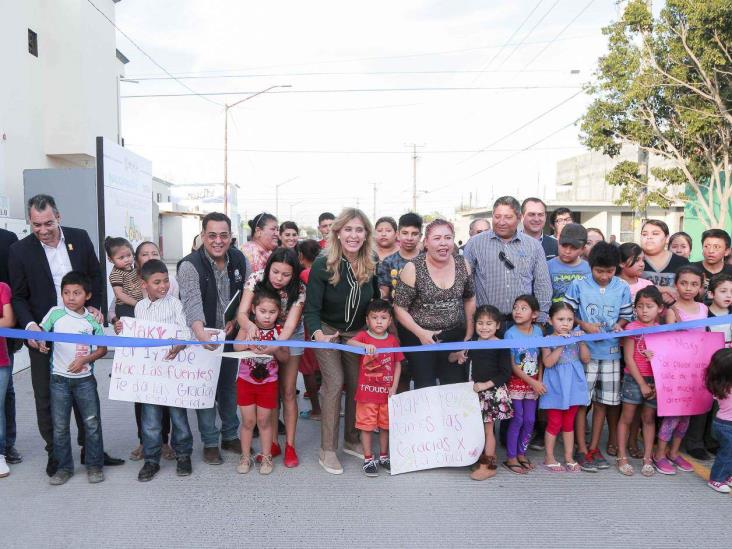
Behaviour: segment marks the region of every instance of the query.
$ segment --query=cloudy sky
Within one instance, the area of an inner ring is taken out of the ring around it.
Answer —
[[[590,79],[597,59],[607,45],[600,29],[618,16],[615,0],[412,0],[359,2],[323,0],[316,1],[168,0],[126,0],[116,5],[117,26],[178,80],[170,78],[118,33],[118,48],[130,58],[125,73],[137,82],[122,83],[123,132],[128,148],[152,160],[155,175],[180,183],[223,181],[223,107],[270,86],[286,86],[255,97],[230,110],[229,180],[240,185],[241,215],[275,210],[275,185],[290,180],[280,187],[279,216],[312,225],[319,212],[357,204],[372,215],[374,182],[377,195],[376,215],[400,215],[412,206],[412,144],[417,144],[418,211],[451,214],[462,203],[484,204],[502,194],[553,196],[556,161],[582,152],[574,123],[589,102],[579,88]]]

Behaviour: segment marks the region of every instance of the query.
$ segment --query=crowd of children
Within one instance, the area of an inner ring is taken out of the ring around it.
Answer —
[[[732,268],[726,263],[730,252],[730,235],[716,228],[702,234],[703,261],[690,265],[691,239],[682,232],[670,238],[665,223],[649,219],[641,230],[641,243],[614,244],[598,241],[588,251],[588,231],[574,222],[564,226],[558,242],[559,253],[548,265],[554,293],[547,325],[538,325],[539,304],[532,294],[516,297],[509,322],[491,305],[478,306],[473,319],[475,341],[605,333],[618,335],[606,339],[547,347],[460,350],[449,354],[450,363],[467,364],[485,424],[485,449],[469,476],[478,481],[496,476],[498,467],[495,422],[507,421],[505,470],[523,476],[537,468],[526,455],[539,411],[546,416],[544,469],[553,473],[596,472],[611,466],[599,446],[604,425],[609,423],[607,454],[615,458],[617,471],[626,477],[636,474],[631,458],[641,460],[641,476],[693,470],[680,450],[692,420],[714,433],[716,447],[701,448],[718,454],[707,485],[719,492],[729,493],[732,486],[732,330],[730,323],[709,327],[724,334],[725,348],[715,352],[704,381],[718,404],[704,417],[674,416],[658,417],[652,354],[642,335],[622,336],[622,331],[730,314],[732,303]],[[290,349],[266,344],[280,338],[289,305],[304,299],[299,288],[320,248],[315,242],[299,248],[299,263],[306,267],[292,283],[281,287],[260,281],[252,289],[249,323],[241,328],[236,338],[261,341],[261,345],[233,347],[251,354],[238,362],[237,401],[241,416],[240,436],[242,455],[237,472],[247,474],[257,461],[261,475],[272,473],[276,435],[280,367],[288,361]],[[380,281],[388,298],[371,301],[366,312],[366,328],[347,342],[367,351],[361,359],[356,398],[356,423],[364,450],[364,473],[370,477],[390,468],[388,399],[399,390],[404,355],[379,349],[400,346],[388,297],[392,290],[391,271]],[[91,483],[104,481],[102,429],[93,364],[107,349],[83,344],[56,342],[52,349],[51,396],[55,455],[60,465],[50,484],[63,485],[73,474],[69,425],[72,404],[80,409],[84,423],[87,476]],[[135,251],[126,239],[106,238],[104,247],[113,266],[109,278],[114,294],[114,319],[128,316],[186,326],[186,320],[174,283],[153,242],[142,243]],[[191,475],[192,435],[185,410],[149,404],[137,404],[139,446],[132,455],[144,461],[138,480],[150,481],[160,469],[160,457],[175,459],[178,476]],[[87,278],[72,270],[61,281],[62,306],[52,308],[40,324],[45,331],[102,335],[102,327],[85,308],[92,286]],[[306,353],[304,377],[313,407],[303,416],[318,419],[316,367],[308,367]],[[14,324],[7,287],[0,284],[1,326]],[[259,455],[251,453],[255,426],[262,446]],[[0,374],[7,373],[7,351],[0,350]],[[589,440],[585,434],[588,411],[592,410]],[[172,360],[181,349],[174,347],[166,357]],[[558,459],[557,442],[561,441],[563,462]],[[7,474],[7,466],[1,461],[0,477]],[[49,346],[41,341],[41,352],[49,352]],[[373,434],[378,432],[378,455]]]

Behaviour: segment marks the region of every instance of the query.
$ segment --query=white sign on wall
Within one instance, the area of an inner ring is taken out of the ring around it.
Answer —
[[[473,383],[459,383],[426,388],[405,392],[389,398],[389,439],[391,466],[391,475],[430,468],[468,466],[476,462],[483,451],[485,440],[484,427],[477,394],[473,390]]]
[[[158,347],[115,347],[109,390],[109,399],[195,409],[210,408],[214,406],[221,361],[221,347],[216,351],[209,351],[200,346],[190,346],[183,349],[174,360],[164,360],[172,346],[167,345]],[[190,339],[190,333],[187,328],[159,322],[123,317],[122,336],[150,339]],[[221,332],[218,339],[223,340],[225,335]]]

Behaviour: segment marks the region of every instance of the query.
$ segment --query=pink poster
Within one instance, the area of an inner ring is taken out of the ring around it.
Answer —
[[[712,396],[704,386],[704,374],[714,352],[724,346],[724,335],[720,332],[681,331],[644,335],[647,348],[654,353],[651,361],[654,375],[658,406],[657,416],[686,416],[702,414],[710,410],[712,405]]]

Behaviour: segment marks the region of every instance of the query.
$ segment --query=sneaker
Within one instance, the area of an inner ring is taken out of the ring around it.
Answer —
[[[58,469],[54,475],[50,477],[49,482],[52,485],[57,486],[65,484],[73,475],[73,472],[63,469]]]
[[[679,454],[675,459],[671,460],[676,466],[679,470],[685,472],[689,472],[693,471],[693,465],[686,460]]]
[[[58,469],[58,463],[53,456],[49,454],[47,463],[46,468],[46,473],[48,477],[53,477]]]
[[[321,449],[319,457],[319,463],[323,469],[327,472],[331,474],[338,475],[343,474],[343,468],[334,451],[326,451]]]
[[[360,442],[356,443],[352,443],[344,442],[343,451],[345,453],[362,460],[365,459],[363,448]]]
[[[188,476],[192,474],[192,465],[190,456],[182,456],[175,458],[177,459],[176,472],[177,476]]]
[[[386,456],[380,456],[379,458],[378,465],[388,471],[390,471],[390,459],[388,455]]]
[[[378,470],[377,465],[374,459],[364,460],[363,467],[363,471],[367,477],[378,477]]]
[[[156,463],[146,461],[141,469],[138,474],[138,481],[142,482],[146,482],[151,481],[154,477],[160,470],[160,465]]]
[[[22,455],[18,452],[14,446],[10,446],[5,449],[5,459],[7,464],[20,464],[23,460]]]
[[[299,460],[296,452],[294,447],[290,445],[286,445],[285,449],[284,458],[284,463],[285,467],[289,468],[293,468],[299,466]]]
[[[253,464],[253,460],[250,454],[242,454],[240,461],[236,469],[238,474],[246,474],[250,471]]]
[[[261,466],[260,464],[259,473],[262,475],[268,475],[272,473],[273,469],[273,463],[272,456],[267,455],[262,457]]]
[[[727,494],[732,492],[732,488],[726,483],[709,480],[707,484],[709,487],[718,492]]]
[[[588,452],[591,454],[594,465],[596,466],[598,470],[605,469],[609,469],[609,464],[599,449],[595,449]]]
[[[537,434],[531,441],[529,445],[529,449],[537,451],[545,451],[545,442],[543,434]]]
[[[220,452],[218,447],[205,447],[203,450],[203,459],[204,463],[211,465],[219,465],[223,463],[223,459]]]
[[[582,471],[594,473],[598,472],[598,469],[594,462],[593,457],[591,451],[585,454],[578,452],[575,459]]]
[[[663,458],[657,461],[654,457],[653,462],[654,466],[659,473],[666,475],[676,475],[676,469],[671,461],[666,458]]]
[[[92,467],[87,470],[87,479],[90,484],[100,483],[105,480],[104,474],[102,468],[96,467]]]
[[[6,462],[6,459],[4,455],[0,455],[0,478],[4,478],[8,476],[10,471],[10,470]]]
[[[134,449],[130,452],[129,459],[132,461],[139,461],[143,459],[143,446],[140,444]]]

